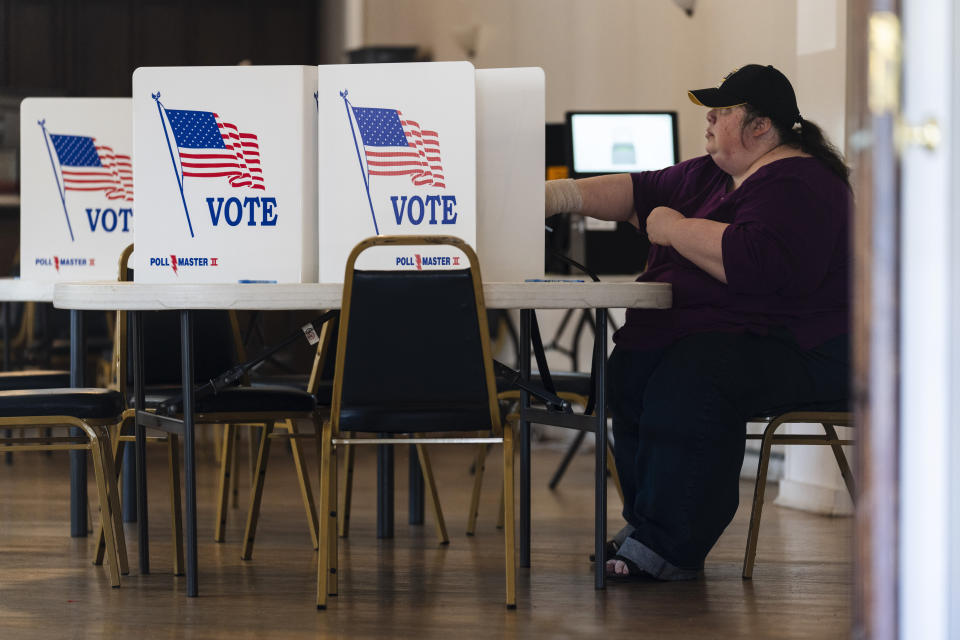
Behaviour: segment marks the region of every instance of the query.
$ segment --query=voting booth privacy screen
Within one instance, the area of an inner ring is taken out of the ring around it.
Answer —
[[[481,69],[476,71],[477,111],[478,228],[476,248],[484,281],[520,281],[530,278],[542,278],[544,273],[544,248],[541,240],[544,228],[544,207],[543,170],[545,159],[545,77],[541,68],[511,68],[507,69]]]
[[[319,281],[342,282],[346,257],[357,242],[374,235],[452,235],[462,238],[477,251],[484,280],[520,280],[544,274],[541,242],[543,201],[542,174],[543,159],[544,77],[540,68],[475,70],[469,62],[333,65],[318,67],[318,95]],[[454,249],[431,247],[378,247],[360,256],[359,269],[414,270],[462,268],[465,258]]]
[[[346,259],[353,246],[366,237],[381,235],[455,235],[476,248],[476,115],[474,67],[468,62],[330,65],[317,68],[319,228],[319,281],[343,282]],[[464,267],[464,256],[450,247],[382,247],[366,252],[356,264],[361,269],[417,269]]]
[[[453,235],[474,247],[487,281],[515,281],[543,276],[544,73],[540,68],[476,69],[468,62],[353,65],[245,67],[146,67],[133,72],[133,99],[29,99],[23,103],[22,132],[24,172],[22,237],[24,276],[39,279],[116,279],[118,258],[124,247],[135,241],[135,280],[151,283],[342,282],[347,255],[364,238],[379,235]],[[447,269],[467,266],[457,249],[432,247],[379,247],[357,262],[360,269]]]
[[[133,78],[135,196],[143,205],[139,212],[135,256],[136,280],[146,282],[312,282],[316,280],[316,74],[315,67],[299,66],[232,67],[157,67],[136,69]]]
[[[111,280],[117,278],[119,255],[134,238],[134,197],[132,173],[132,114],[130,98],[93,99],[89,98],[27,98],[21,104],[21,214],[20,237],[22,278],[37,281]]]

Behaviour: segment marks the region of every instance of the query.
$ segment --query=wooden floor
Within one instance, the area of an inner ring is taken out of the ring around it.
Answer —
[[[163,447],[150,452],[151,575],[137,575],[135,525],[126,525],[132,571],[119,589],[111,589],[105,568],[92,566],[92,538],[69,538],[67,454],[20,453],[12,466],[0,465],[0,638],[153,638],[476,637],[825,638],[846,636],[850,620],[851,574],[851,520],[816,516],[766,505],[753,581],[741,581],[740,572],[752,486],[741,484],[741,510],[707,560],[704,578],[695,582],[611,584],[606,591],[595,592],[589,554],[592,542],[592,455],[578,455],[557,492],[545,487],[560,454],[549,450],[534,450],[533,568],[520,570],[517,611],[505,610],[502,533],[494,527],[500,464],[489,463],[477,537],[464,536],[470,481],[468,470],[471,447],[433,447],[432,454],[451,538],[449,546],[438,546],[429,513],[425,527],[406,525],[405,448],[397,454],[398,521],[394,540],[375,539],[374,461],[369,447],[358,457],[351,536],[340,543],[340,592],[326,612],[315,609],[316,555],[312,549],[289,454],[282,445],[274,447],[253,561],[239,559],[247,480],[240,482],[241,509],[231,510],[227,543],[212,542],[216,466],[209,443],[199,456],[200,598],[186,599],[183,579],[171,575],[168,499]],[[611,488],[610,528],[619,528],[619,500]],[[309,451],[308,463],[315,475],[315,459]]]

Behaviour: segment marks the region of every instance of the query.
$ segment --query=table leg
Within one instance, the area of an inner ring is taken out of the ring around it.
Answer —
[[[531,564],[530,557],[531,531],[531,470],[530,423],[522,419],[519,424],[520,433],[519,498],[520,518],[519,553],[520,567],[529,568]],[[531,373],[530,359],[531,333],[531,326],[534,310],[524,309],[521,312],[520,356],[520,373],[523,380],[529,382]],[[529,392],[521,391],[521,410],[529,408],[530,404]]]
[[[420,468],[416,445],[409,445],[408,470],[408,494],[409,510],[408,523],[411,525],[421,525],[424,521],[424,478]]]
[[[2,308],[3,330],[3,371],[10,371],[10,302],[4,302]],[[13,454],[8,451],[4,456],[4,458],[7,464],[13,464]],[[7,429],[7,438],[13,437],[13,429]]]
[[[86,537],[88,533],[87,510],[87,464],[86,451],[70,451],[71,537]],[[71,387],[84,387],[85,341],[83,318],[83,311],[73,310],[70,313],[70,369]],[[71,428],[71,434],[75,436],[83,436],[82,430],[76,428]]]
[[[129,327],[132,338],[134,390],[135,407],[136,413],[134,421],[135,447],[135,465],[138,525],[138,549],[140,572],[144,575],[149,574],[149,547],[146,473],[146,437],[145,428],[139,424],[139,412],[145,409],[143,341],[142,330],[142,312],[134,311],[129,314]]]
[[[596,405],[594,411],[596,419],[596,447],[595,476],[596,480],[595,509],[595,584],[596,589],[605,589],[605,572],[604,551],[606,536],[607,503],[606,496],[606,473],[607,437],[605,392],[607,332],[606,309],[598,308],[596,312],[595,337],[595,358],[597,362],[595,388]]]
[[[10,362],[9,314],[10,302],[2,303],[2,324],[3,346],[3,371],[8,371]],[[6,464],[12,464],[12,453],[8,451],[5,455],[5,460]],[[5,434],[8,438],[12,437],[12,430],[8,429]]]
[[[3,312],[2,316],[3,322],[3,371],[10,371],[10,302],[3,302]],[[13,464],[13,454],[8,451],[4,457],[7,464]],[[13,437],[13,429],[7,429],[7,438]]]
[[[122,485],[125,489],[122,494],[122,511],[123,521],[131,523],[137,521],[137,512],[136,491],[130,489],[136,486],[136,459],[134,447],[129,446],[130,443],[125,442],[121,443],[122,451]]]
[[[3,370],[8,372],[10,364],[10,359],[9,316],[11,303],[7,302],[2,304],[2,321],[3,345]]]
[[[187,597],[194,597],[198,596],[197,553],[197,517],[195,451],[194,417],[193,340],[193,316],[190,310],[180,311],[183,402],[184,447],[184,463],[186,494],[186,559]]]
[[[392,445],[378,445],[377,458],[377,538],[392,538],[394,534],[394,453]],[[389,434],[381,434],[381,437],[389,437]]]

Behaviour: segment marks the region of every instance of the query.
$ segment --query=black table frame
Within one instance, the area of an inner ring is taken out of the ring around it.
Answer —
[[[194,355],[192,310],[180,310],[181,348],[181,369],[183,392],[183,420],[160,416],[145,411],[143,376],[143,337],[141,333],[141,311],[131,311],[129,324],[134,350],[134,381],[136,481],[139,567],[142,574],[150,573],[146,473],[146,427],[180,435],[184,446],[186,554],[187,597],[198,596],[196,477],[194,407],[195,384],[192,376]],[[607,501],[606,490],[606,458],[607,440],[605,394],[607,325],[607,309],[597,307],[595,345],[597,367],[595,383],[596,408],[592,416],[559,413],[531,407],[529,393],[521,392],[520,427],[520,476],[519,481],[520,523],[519,550],[521,567],[530,568],[531,532],[531,461],[530,426],[532,422],[594,433],[596,438],[595,525],[595,557],[603,559],[606,536]],[[388,461],[390,447],[383,447],[379,466],[378,537],[388,537],[393,529],[392,488],[392,460]],[[534,314],[533,309],[522,309],[521,314],[520,361],[523,379],[530,380],[531,330]],[[411,483],[410,517],[411,523],[423,521],[422,484],[418,480]],[[605,588],[604,561],[595,562],[595,589]],[[81,311],[72,311],[73,336],[83,336]],[[73,363],[82,363],[82,358],[71,358],[71,373],[83,376]],[[82,340],[75,340],[72,355],[81,355]]]
[[[150,573],[146,471],[146,427],[181,436],[184,445],[186,561],[187,597],[195,597],[199,595],[198,582],[196,477],[194,399],[195,395],[195,383],[193,377],[194,348],[193,341],[193,312],[189,310],[180,310],[181,347],[181,382],[183,390],[183,420],[145,412],[143,370],[143,344],[141,311],[131,312],[129,325],[133,343],[134,357],[134,381],[136,484],[137,500],[138,554],[140,573],[146,574]]]
[[[70,461],[70,491],[71,537],[87,537],[89,528],[87,515],[88,503],[87,480],[87,451],[71,451],[69,455]],[[70,310],[70,383],[73,388],[85,387],[86,341],[83,311]],[[83,435],[79,428],[71,428],[71,435],[78,436]]]
[[[593,415],[567,414],[540,409],[531,408],[529,392],[521,392],[520,429],[520,477],[519,481],[520,525],[519,545],[520,567],[531,567],[531,466],[530,423],[536,423],[574,429],[595,434],[596,441],[595,480],[595,558],[601,559],[595,563],[595,589],[605,589],[605,565],[603,561],[606,536],[607,503],[606,482],[606,453],[607,449],[606,406],[606,374],[607,308],[596,308],[596,329],[594,345],[596,368],[594,396],[596,401]],[[520,363],[523,380],[529,380],[531,373],[531,335],[535,312],[525,308],[521,313]]]

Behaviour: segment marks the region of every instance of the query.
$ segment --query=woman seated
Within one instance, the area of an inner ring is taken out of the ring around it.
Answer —
[[[801,117],[790,81],[772,66],[748,65],[729,74],[718,87],[688,92],[691,101],[706,107],[706,154],[662,170],[546,183],[546,215],[567,212],[607,220],[632,222],[651,242],[647,269],[637,280],[672,283],[673,305],[669,310],[627,309],[625,325],[614,335],[616,346],[609,360],[609,408],[612,415],[615,457],[624,494],[626,526],[607,544],[606,571],[611,577],[681,580],[697,578],[707,555],[737,511],[747,418],[796,406],[845,405],[848,395],[848,295],[851,194],[845,161],[815,124]]]

